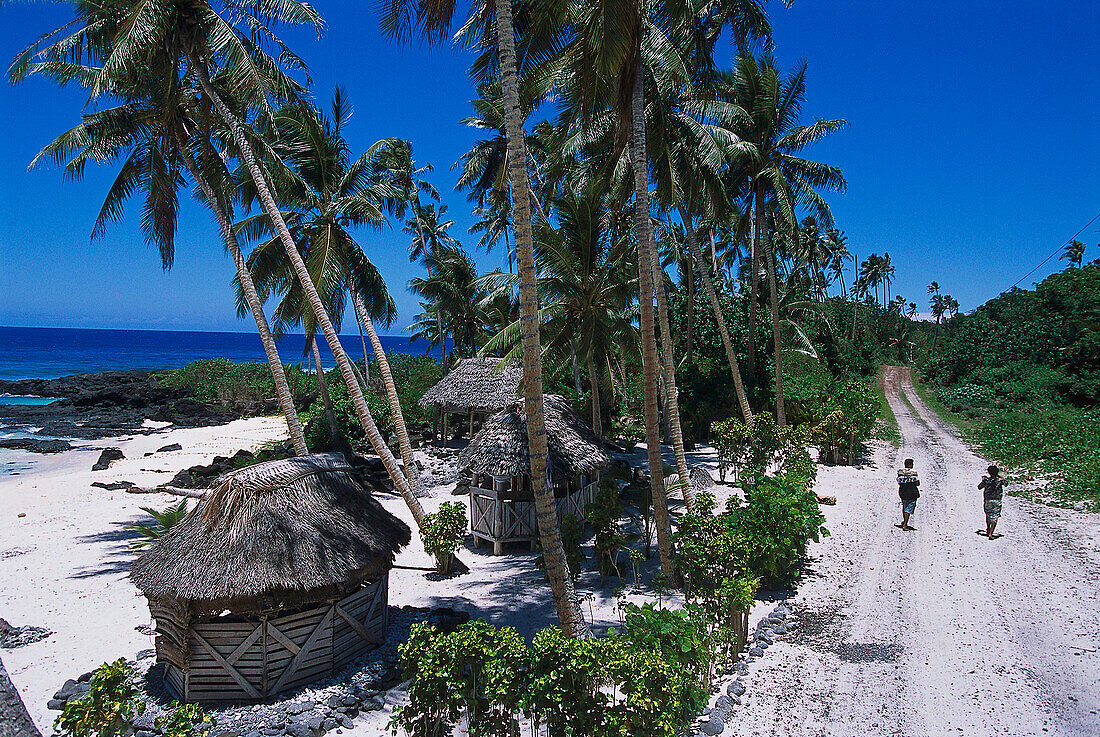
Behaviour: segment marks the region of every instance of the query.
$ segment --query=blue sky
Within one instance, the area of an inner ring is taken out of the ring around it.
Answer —
[[[926,284],[935,279],[968,310],[1009,287],[1100,211],[1100,3],[1003,0],[904,3],[863,0],[798,0],[790,10],[771,2],[777,57],[788,68],[803,57],[810,63],[805,117],[847,117],[851,127],[813,148],[811,156],[841,166],[849,180],[849,191],[829,198],[857,258],[889,251],[898,271],[893,291],[924,304]],[[85,99],[78,89],[58,90],[38,79],[14,87],[0,81],[0,325],[228,330],[250,330],[234,313],[230,281],[233,271],[209,215],[190,202],[181,219],[175,267],[163,273],[156,252],[141,241],[135,216],[92,244],[87,237],[115,169],[89,169],[83,182],[66,181],[49,165],[27,172],[26,167],[42,144],[77,121]],[[317,1],[330,26],[325,38],[290,36],[311,67],[318,100],[326,102],[337,83],[345,87],[356,109],[348,137],[357,151],[388,135],[411,139],[417,160],[435,165],[432,176],[457,224],[452,232],[472,248],[470,204],[452,188],[457,174],[449,168],[477,136],[459,124],[474,93],[465,72],[469,57],[449,49],[401,48],[380,38],[372,3]],[[412,321],[417,305],[404,286],[419,270],[406,258],[408,237],[397,228],[360,234],[360,242],[385,275],[401,311],[393,334]],[[0,57],[4,65],[26,42],[67,19],[65,4],[0,2]],[[1083,233],[1089,260],[1100,256],[1098,222]],[[503,251],[476,254],[483,269],[506,263]],[[1065,265],[1053,259],[1021,284],[1026,285]]]

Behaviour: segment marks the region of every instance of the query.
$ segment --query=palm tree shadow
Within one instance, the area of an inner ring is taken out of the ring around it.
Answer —
[[[134,519],[112,523],[112,529],[77,537],[79,543],[97,545],[107,544],[105,554],[99,563],[75,570],[69,577],[76,579],[84,579],[104,575],[127,573],[135,556],[134,550],[130,547],[131,543],[142,538],[139,534],[133,531],[124,529],[125,526],[136,522],[140,519],[136,517]]]

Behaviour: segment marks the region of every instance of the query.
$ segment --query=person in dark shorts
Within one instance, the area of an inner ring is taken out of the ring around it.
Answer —
[[[898,471],[897,478],[902,509],[902,523],[898,526],[905,531],[910,531],[914,529],[909,524],[909,519],[915,510],[916,502],[920,495],[918,488],[920,484],[919,476],[913,467],[915,462],[911,458],[904,461],[904,468]]]
[[[1004,480],[999,473],[999,468],[995,465],[990,465],[987,470],[988,475],[984,476],[978,486],[979,490],[983,490],[984,506],[987,528],[984,534],[990,539],[994,539],[994,531],[999,519],[1002,509]]]

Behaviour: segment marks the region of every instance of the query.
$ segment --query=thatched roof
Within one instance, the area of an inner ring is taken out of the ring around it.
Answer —
[[[516,476],[529,474],[530,466],[525,415],[522,402],[514,402],[510,407],[489,417],[459,458],[459,464],[465,471],[501,476]],[[577,474],[590,474],[605,467],[612,459],[592,430],[560,395],[546,394],[545,399],[545,416],[551,477],[559,479]]]
[[[382,507],[353,476],[351,468],[340,454],[320,454],[257,464],[222,476],[212,493],[132,564],[130,578],[147,597],[208,601],[243,599],[267,595],[296,596],[319,588],[349,583],[362,569],[388,570],[397,551],[412,539],[409,527]]]
[[[518,389],[522,376],[522,366],[515,362],[500,366],[502,359],[491,357],[461,359],[451,371],[425,393],[419,402],[422,407],[440,406],[462,411],[495,412],[501,410],[516,402]]]

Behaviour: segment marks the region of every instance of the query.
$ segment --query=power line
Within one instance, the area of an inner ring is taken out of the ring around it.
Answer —
[[[1013,288],[1040,268],[1048,261],[1064,249],[1064,247],[1075,239],[1091,225],[1100,218],[1100,211],[1094,217],[1074,234],[1060,245],[1049,255],[1042,261],[1027,273],[1018,279],[1011,285],[1009,289]]]

